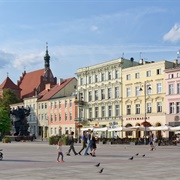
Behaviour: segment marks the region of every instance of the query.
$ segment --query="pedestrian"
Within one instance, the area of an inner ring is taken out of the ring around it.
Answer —
[[[84,130],[83,133],[81,137],[82,141],[82,148],[79,152],[78,154],[81,155],[81,153],[87,146],[86,147],[87,140],[86,135]]]
[[[92,150],[91,147],[91,129],[88,129],[87,140],[87,145],[86,149],[84,153],[84,155],[89,155],[88,151],[89,149]]]
[[[75,150],[74,145],[74,132],[72,131],[69,138],[69,144],[70,146],[68,151],[67,156],[70,156],[71,149],[73,151],[75,155],[79,155],[78,154]]]
[[[95,152],[97,147],[96,144],[96,138],[93,132],[91,135],[91,149],[92,149],[91,153],[90,153],[92,157],[96,157]]]
[[[153,141],[154,139],[154,135],[151,131],[149,137],[150,150],[153,151],[154,147]]]
[[[57,150],[58,154],[57,158],[57,162],[60,162],[59,159],[61,155],[61,161],[64,162],[63,158],[62,145],[63,144],[62,141],[58,141]]]

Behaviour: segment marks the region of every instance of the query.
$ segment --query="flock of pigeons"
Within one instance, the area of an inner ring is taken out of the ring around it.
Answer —
[[[133,160],[134,157],[132,156],[133,157],[129,158],[129,160]],[[135,155],[138,156],[140,154],[138,153]],[[143,154],[142,157],[145,157],[145,154]]]
[[[101,173],[102,173],[104,169],[105,168],[100,168],[102,169],[98,172]],[[133,156],[129,158],[129,160],[133,160],[134,157]],[[94,166],[98,167],[100,166],[100,163],[99,163]],[[134,155],[138,156],[140,154],[138,153]],[[145,154],[143,154],[142,157],[145,157]]]

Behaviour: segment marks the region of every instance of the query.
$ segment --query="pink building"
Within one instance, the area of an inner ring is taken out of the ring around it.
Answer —
[[[166,87],[166,121],[168,125],[175,126],[179,126],[180,124],[180,67],[175,67],[177,68],[169,69],[165,70],[166,77],[165,81]]]

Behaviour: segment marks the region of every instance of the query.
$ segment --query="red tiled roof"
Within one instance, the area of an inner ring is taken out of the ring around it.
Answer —
[[[41,70],[38,70],[31,72],[25,74],[22,81],[19,86],[22,90],[21,93],[21,97],[25,96],[26,95],[32,96],[34,91],[34,88],[37,88],[40,84],[41,80],[41,76],[44,76],[44,69],[39,69]]]
[[[7,88],[15,90],[21,90],[21,88],[20,88],[15,84],[13,82],[9,77],[7,77],[0,86],[0,89],[7,89]]]
[[[61,84],[58,84],[53,87],[49,90],[45,90],[38,94],[41,96],[42,94],[42,98],[41,98],[37,101],[44,101],[50,99],[52,97],[62,89],[71,81],[75,78],[73,77],[74,78],[69,78],[64,80]]]

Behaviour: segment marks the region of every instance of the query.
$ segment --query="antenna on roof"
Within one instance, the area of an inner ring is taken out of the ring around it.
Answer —
[[[143,52],[140,52],[139,55],[140,55],[140,59],[143,58],[141,57],[142,53]]]
[[[124,58],[124,51],[122,54],[122,58]]]
[[[9,74],[7,71],[7,76],[8,78],[8,74]]]

